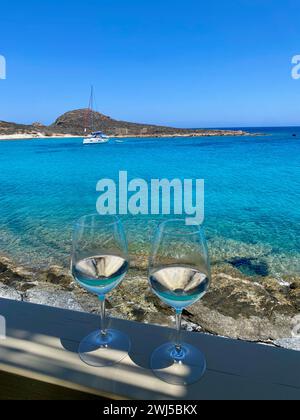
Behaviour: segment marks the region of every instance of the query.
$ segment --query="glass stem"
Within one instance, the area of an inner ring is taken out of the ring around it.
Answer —
[[[104,337],[107,335],[106,318],[106,301],[105,296],[99,296],[100,304],[100,320],[101,320],[100,324],[100,328],[102,337]]]
[[[177,310],[176,313],[176,341],[175,345],[176,351],[178,353],[178,357],[182,355],[182,349],[181,336],[181,332],[182,314],[182,310]]]

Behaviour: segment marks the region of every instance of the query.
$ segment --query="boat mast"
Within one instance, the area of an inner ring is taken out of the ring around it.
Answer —
[[[91,96],[90,101],[91,123],[92,133],[94,130],[94,88],[92,84],[91,89]]]
[[[84,132],[86,133],[88,129],[88,124],[91,132],[94,131],[94,111],[93,113],[94,105],[94,88],[95,87],[91,86],[91,91],[88,108],[87,111],[84,123]]]

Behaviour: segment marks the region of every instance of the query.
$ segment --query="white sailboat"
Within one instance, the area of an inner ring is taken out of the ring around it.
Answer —
[[[90,135],[83,138],[83,143],[84,145],[93,144],[104,144],[109,142],[110,138],[105,134],[101,131],[93,131],[94,129],[94,92],[93,85],[91,89],[91,94],[89,104],[87,116],[87,120],[85,126],[85,132],[88,132],[87,124],[89,120],[92,133]]]
[[[92,132],[90,136],[84,137],[83,142],[84,145],[91,144],[99,144],[108,143],[110,139],[110,138],[103,133],[101,132],[94,132],[93,134]]]

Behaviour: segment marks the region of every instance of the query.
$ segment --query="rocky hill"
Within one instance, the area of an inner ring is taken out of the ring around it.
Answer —
[[[102,131],[111,136],[129,136],[145,137],[148,136],[154,137],[169,136],[199,136],[210,135],[208,136],[225,135],[229,136],[238,135],[244,135],[248,134],[239,130],[222,130],[184,129],[161,126],[145,124],[134,123],[116,120],[97,112],[90,113],[87,109],[81,109],[68,112],[59,117],[54,123],[49,126],[45,126],[39,123],[34,123],[31,125],[22,125],[0,121],[0,136],[11,135],[31,135],[35,137],[68,135],[79,136],[83,136],[86,132],[95,131]]]
[[[27,125],[8,122],[0,121],[0,136],[29,135],[33,137],[50,136],[48,137],[55,135],[51,128],[39,123],[34,123],[31,125]]]

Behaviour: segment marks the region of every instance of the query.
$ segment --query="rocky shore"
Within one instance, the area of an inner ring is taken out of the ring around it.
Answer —
[[[281,282],[271,277],[246,278],[239,270],[228,264],[221,264],[213,267],[213,279],[210,291],[205,298],[184,312],[184,327],[193,331],[203,331],[211,334],[224,336],[237,339],[272,344],[293,349],[300,350],[300,338],[292,338],[292,331],[300,311],[300,277],[293,277]],[[16,264],[6,257],[0,257],[0,297],[80,311],[98,313],[99,307],[97,298],[87,293],[77,286],[67,270],[59,266],[53,266],[43,270],[32,270]],[[146,264],[138,259],[133,262],[130,272],[122,285],[113,292],[107,299],[107,305],[111,316],[142,322],[173,326],[173,312],[150,292],[147,280]]]

